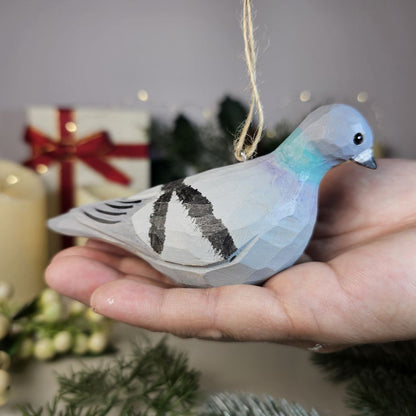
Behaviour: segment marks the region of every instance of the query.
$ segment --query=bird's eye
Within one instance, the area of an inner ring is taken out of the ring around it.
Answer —
[[[362,133],[356,133],[354,137],[353,141],[355,145],[359,145],[363,142],[364,138],[364,137]]]

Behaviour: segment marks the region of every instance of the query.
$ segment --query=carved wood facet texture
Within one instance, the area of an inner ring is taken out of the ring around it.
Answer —
[[[51,228],[64,234],[98,238],[122,247],[147,261],[155,268],[179,283],[187,286],[206,287],[243,283],[258,284],[280,271],[294,264],[304,251],[312,234],[317,214],[317,203],[319,183],[328,170],[342,162],[351,159],[367,167],[376,168],[371,149],[373,141],[371,130],[363,117],[353,108],[340,104],[322,107],[310,114],[292,134],[272,153],[249,161],[211,170],[163,185],[156,186],[130,198],[101,202],[77,208],[48,222]],[[359,132],[365,139],[358,145],[354,143],[354,137]]]

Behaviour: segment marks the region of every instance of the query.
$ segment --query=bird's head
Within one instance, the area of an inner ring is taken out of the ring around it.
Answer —
[[[337,164],[343,161],[352,160],[359,164],[367,167],[373,169],[377,167],[372,151],[373,139],[372,131],[366,120],[357,110],[350,106],[342,104],[334,104],[321,107],[309,114],[299,127],[306,136],[308,142],[312,145],[328,160],[332,160]]]

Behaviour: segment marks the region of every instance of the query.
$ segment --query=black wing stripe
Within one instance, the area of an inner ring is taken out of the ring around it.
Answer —
[[[162,187],[162,193],[156,201],[154,201],[152,214],[150,216],[150,222],[151,226],[148,234],[150,239],[150,243],[152,248],[156,253],[160,254],[163,250],[165,240],[166,236],[165,233],[165,229],[166,217],[168,209],[168,205],[171,199],[174,190],[169,189],[167,184]],[[174,181],[176,182],[181,182],[183,181]]]
[[[97,217],[85,211],[82,211],[86,216],[95,221],[98,222],[106,224],[116,224],[121,222],[122,221],[117,221],[102,219],[104,218]]]
[[[179,199],[187,209],[190,217],[195,221],[202,233],[203,237],[207,239],[216,253],[220,255],[224,259],[228,259],[232,254],[238,250],[227,228],[222,221],[214,216],[212,203],[196,189],[188,185],[182,184],[176,191]]]
[[[127,204],[133,204],[140,203],[143,201],[139,199],[140,200],[131,200],[123,201],[121,200],[117,201],[118,203]]]
[[[183,180],[179,180],[167,184],[162,187],[162,193],[153,206],[153,211],[150,217],[151,226],[149,231],[149,235],[151,246],[155,252],[160,254],[163,250],[165,239],[165,227],[168,205],[171,199],[173,192],[176,192],[178,198],[187,210],[190,218],[194,219],[195,223],[202,232],[202,236],[208,240],[216,253],[220,255],[223,259],[227,259],[238,250],[227,228],[222,221],[214,216],[212,204],[200,191],[188,185],[184,184]]]
[[[123,212],[113,212],[107,211],[97,208],[95,208],[96,211],[103,214],[117,216],[124,215],[127,213]]]
[[[133,205],[123,205],[125,206],[116,205],[108,203],[106,203],[104,204],[112,208],[117,209],[126,209],[133,208]]]

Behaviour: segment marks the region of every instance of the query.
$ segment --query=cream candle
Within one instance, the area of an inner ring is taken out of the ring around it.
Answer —
[[[36,173],[17,164],[4,160],[0,160],[0,280],[6,281],[12,284],[14,288],[14,299],[20,305],[33,299],[39,292],[44,285],[43,277],[47,259],[46,222],[46,210],[45,191],[41,180]]]

